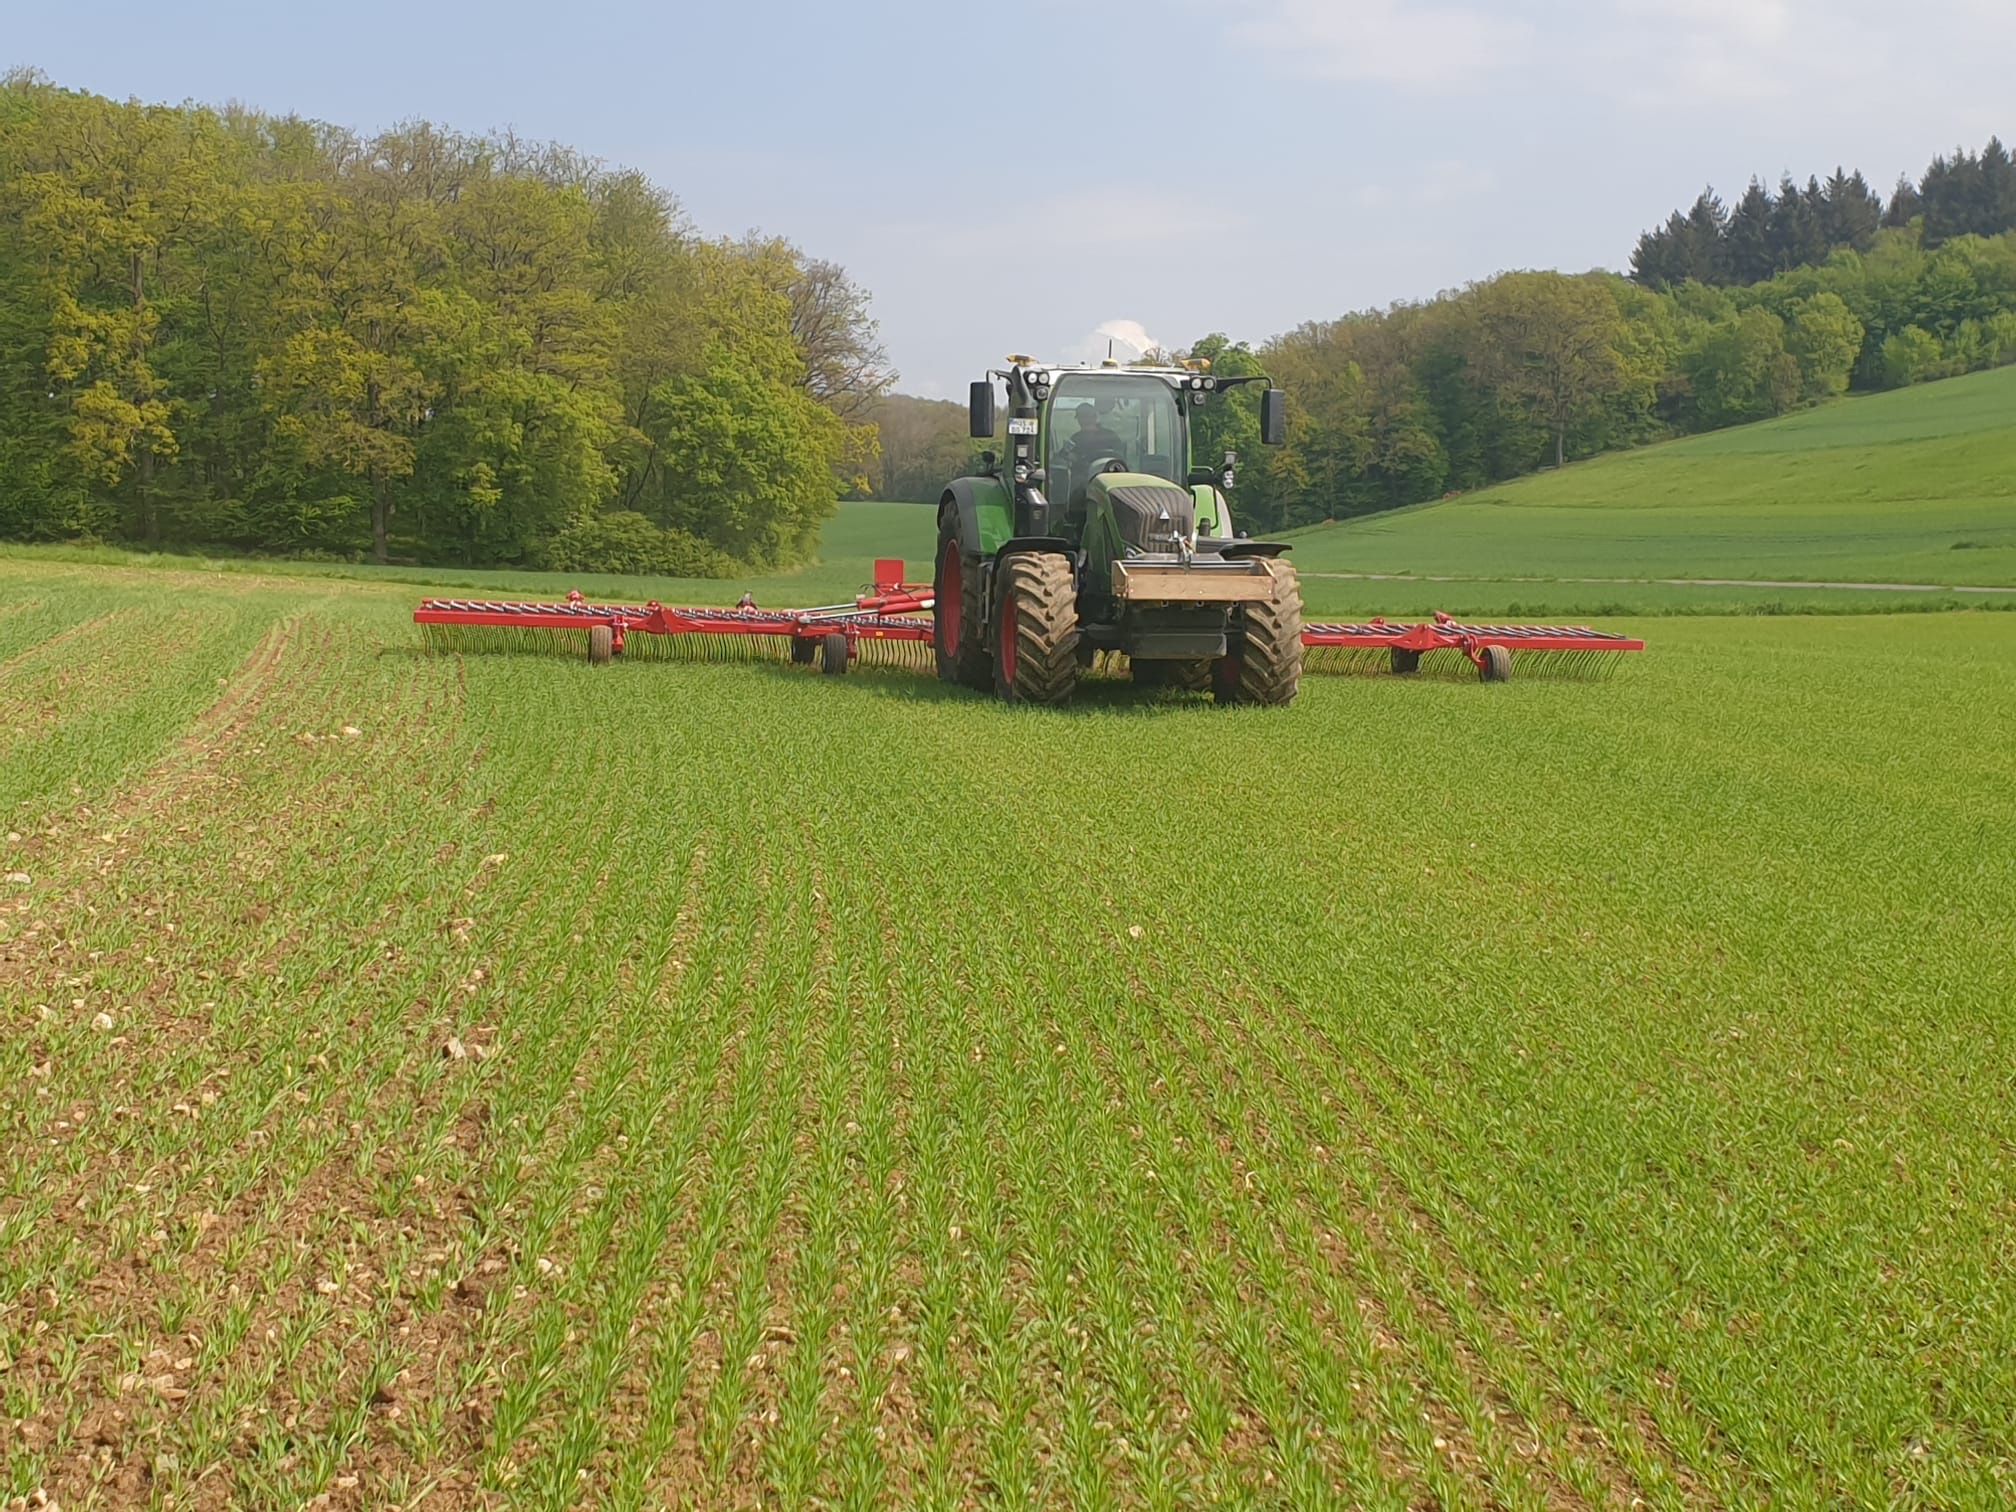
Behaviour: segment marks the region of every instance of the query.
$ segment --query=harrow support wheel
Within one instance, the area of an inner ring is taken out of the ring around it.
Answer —
[[[795,665],[809,665],[814,661],[818,648],[818,643],[809,637],[794,636],[791,641],[789,651],[789,661]]]
[[[844,633],[833,632],[822,637],[819,643],[820,664],[822,673],[829,676],[844,675],[848,670],[850,651],[848,638]]]
[[[939,680],[985,692],[992,685],[993,673],[990,652],[985,642],[981,595],[983,565],[967,561],[958,534],[956,512],[941,513],[934,580],[933,635],[936,669]]]
[[[1421,651],[1406,649],[1396,647],[1390,651],[1390,671],[1396,675],[1409,675],[1419,671]]]
[[[1228,634],[1228,653],[1212,663],[1212,692],[1217,703],[1285,706],[1293,702],[1299,687],[1304,651],[1302,639],[1303,605],[1296,569],[1278,560],[1269,564],[1275,582],[1270,599],[1247,604]]]
[[[1069,701],[1078,679],[1076,586],[1071,563],[1061,555],[1017,553],[1001,563],[994,630],[994,685],[1003,701],[1054,706]]]
[[[588,660],[591,665],[606,665],[612,660],[614,649],[614,638],[612,628],[606,625],[595,625],[590,628],[588,644]]]
[[[1482,648],[1483,655],[1479,667],[1480,680],[1487,683],[1496,682],[1500,683],[1510,681],[1512,674],[1513,655],[1509,647],[1493,644]]]

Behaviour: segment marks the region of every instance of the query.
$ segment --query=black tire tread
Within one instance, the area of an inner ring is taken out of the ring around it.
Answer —
[[[996,687],[1008,701],[1047,706],[1061,705],[1072,696],[1078,679],[1076,586],[1070,561],[1058,555],[1017,553],[1002,564],[999,597],[1004,604],[1012,597],[1016,608],[1016,676],[1011,687],[995,668]]]
[[[1278,560],[1269,565],[1276,583],[1270,599],[1245,605],[1239,670],[1238,701],[1266,706],[1287,706],[1297,695],[1303,662],[1303,601],[1295,568]]]
[[[934,649],[939,680],[984,692],[993,686],[993,660],[983,625],[981,594],[983,562],[968,558],[961,573],[960,644],[949,654],[937,646],[934,612]],[[934,601],[942,588],[942,566],[946,543],[957,539],[957,515],[948,508],[940,513],[938,543],[933,567]]]
[[[822,637],[820,643],[820,666],[822,674],[832,676],[844,675],[848,671],[850,651],[847,636],[841,632],[831,632]]]

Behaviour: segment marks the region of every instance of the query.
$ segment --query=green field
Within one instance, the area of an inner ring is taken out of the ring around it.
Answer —
[[[1015,711],[893,671],[830,680],[783,667],[420,654],[401,586],[0,562],[0,1438],[4,1492],[84,1507],[1209,1506],[1394,1508],[1992,1506],[2016,1487],[2016,1084],[2016,615],[1673,620],[1608,684],[1310,678],[1293,710],[1233,710],[1098,685],[1065,714]]]
[[[323,581],[414,585],[434,591],[558,597],[575,588],[606,601],[720,604],[732,603],[745,590],[754,591],[764,603],[805,605],[845,601],[871,582],[876,557],[904,556],[913,574],[928,577],[935,540],[935,513],[914,503],[846,502],[824,529],[816,562],[790,571],[722,579],[688,579],[625,575],[523,571],[506,568],[384,567],[363,564],[275,561],[252,558],[198,559],[104,547],[0,545],[0,562],[149,567],[181,574],[291,576]]]
[[[1474,578],[1723,578],[2016,586],[2016,367],[1959,379],[1839,403],[1774,421],[1616,455],[1445,501],[1300,533],[1294,557],[1303,572],[1449,574]]]

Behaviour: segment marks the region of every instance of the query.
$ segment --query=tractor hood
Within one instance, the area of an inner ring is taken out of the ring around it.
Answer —
[[[1117,472],[1096,475],[1087,487],[1087,508],[1096,511],[1103,505],[1109,509],[1121,541],[1142,551],[1168,550],[1171,533],[1187,537],[1193,534],[1196,502],[1189,491],[1165,479],[1148,474]]]

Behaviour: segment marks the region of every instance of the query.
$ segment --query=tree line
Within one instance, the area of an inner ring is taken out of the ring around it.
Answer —
[[[374,136],[243,110],[114,102],[18,73],[0,80],[0,538],[109,540],[319,556],[700,575],[804,559],[841,494],[927,499],[973,463],[962,406],[898,396],[862,289],[841,269],[778,239],[702,239],[661,189],[560,147],[411,123]],[[1290,392],[1290,445],[1261,452],[1253,388],[1205,412],[1199,447],[1242,453],[1241,519],[1271,530],[1420,502],[1600,452],[1780,414],[1851,390],[1896,386],[2016,361],[2016,221],[2010,157],[1993,139],[1980,153],[1956,152],[1881,202],[1858,173],[1752,190],[1727,214],[1711,195],[1641,243],[1631,276],[1514,271],[1417,303],[1311,322],[1257,345],[1211,334],[1184,350],[1230,373],[1266,371]]]
[[[1709,187],[1686,211],[1675,210],[1666,223],[1642,234],[1631,258],[1632,278],[1652,288],[1669,288],[1688,281],[1716,285],[1750,285],[1795,268],[1821,263],[1837,250],[1870,251],[1881,228],[1917,228],[1920,243],[1929,250],[1961,236],[1993,237],[2016,228],[2016,165],[2000,140],[1993,136],[1978,154],[1962,149],[1935,158],[1917,182],[1901,177],[1886,203],[1859,173],[1838,169],[1824,182],[1813,176],[1802,189],[1786,174],[1774,195],[1756,178],[1731,208]]]
[[[1881,207],[1851,173],[1797,194],[1804,261],[1784,268],[1745,263],[1745,277],[1628,278],[1610,273],[1511,272],[1423,301],[1308,323],[1256,346],[1216,333],[1175,354],[1210,358],[1222,372],[1265,372],[1289,391],[1289,445],[1274,453],[1260,450],[1254,389],[1208,412],[1196,438],[1206,457],[1233,448],[1244,460],[1235,515],[1252,529],[1281,529],[1421,502],[1607,451],[1766,418],[1854,391],[1890,388],[2016,362],[2016,231],[1958,230],[1953,206],[2000,182],[2007,161],[1993,142],[1984,154],[1941,159],[1916,187],[1905,224],[1885,224],[1897,202]],[[936,497],[932,469],[958,449],[963,411],[917,410],[907,430],[885,429],[878,477],[900,486],[883,497]],[[1784,192],[1765,199],[1762,225],[1784,214]]]
[[[701,574],[805,558],[841,492],[866,478],[877,444],[867,409],[893,381],[862,291],[842,270],[777,239],[702,240],[667,195],[634,172],[607,169],[564,148],[411,123],[368,138],[321,123],[242,110],[115,102],[17,73],[0,80],[0,537],[89,538],[310,555]]]

